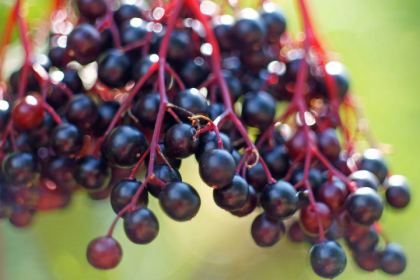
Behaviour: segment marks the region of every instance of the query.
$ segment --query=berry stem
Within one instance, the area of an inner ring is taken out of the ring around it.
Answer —
[[[63,124],[62,123],[62,121],[60,117],[57,113],[50,105],[45,102],[44,101],[43,106],[47,112],[49,112],[52,116],[55,122],[59,125]]]
[[[168,63],[165,64],[165,69],[175,80],[180,88],[181,91],[185,90],[186,88],[184,84],[178,74],[172,69]]]
[[[27,83],[27,79],[31,65],[31,49],[30,42],[28,38],[29,34],[28,33],[28,25],[25,18],[23,18],[20,12],[20,0],[18,0],[17,4],[18,6],[17,16],[17,20],[19,28],[20,35],[25,52],[25,59],[20,78],[20,80],[18,92],[18,98],[22,98],[26,89]]]
[[[107,5],[107,13],[106,18],[107,16],[107,22],[109,25],[110,30],[112,35],[113,41],[114,44],[116,48],[120,48],[121,47],[121,43],[119,31],[117,26],[114,20],[112,6],[114,2],[113,0],[110,0],[108,4]]]
[[[142,163],[146,157],[150,152],[150,148],[148,148],[137,163],[135,167],[133,168],[131,173],[128,179],[131,180],[133,180],[134,179],[137,172]]]

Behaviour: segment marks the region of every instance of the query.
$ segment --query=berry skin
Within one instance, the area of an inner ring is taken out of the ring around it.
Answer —
[[[372,227],[369,232],[361,238],[354,241],[349,241],[351,240],[346,239],[346,241],[349,247],[356,252],[360,254],[361,253],[373,251],[376,247],[378,243],[379,239],[378,235],[375,230]]]
[[[384,182],[388,173],[388,169],[384,160],[384,156],[380,150],[371,148],[364,151],[363,156],[363,158],[360,164],[360,169],[363,170],[367,170],[373,173],[378,179],[380,183]]]
[[[90,128],[94,125],[97,120],[99,115],[98,113],[98,109],[96,105],[91,98],[83,94],[77,94],[66,104],[66,117],[69,122],[74,124],[80,129],[86,129]]]
[[[117,215],[124,207],[125,207],[131,202],[135,194],[142,183],[142,182],[135,180],[124,179],[116,184],[113,188],[111,194],[110,199],[112,208]],[[147,207],[148,203],[148,193],[146,189],[143,189],[141,192],[139,197],[136,203],[136,206],[142,206]],[[124,217],[128,214],[125,212]]]
[[[101,49],[101,38],[100,34],[92,25],[88,24],[81,24],[74,29],[69,35],[67,40],[67,44],[66,51],[69,57],[75,60],[81,64],[85,65],[94,61],[97,57]]]
[[[339,141],[336,134],[336,130],[332,128],[330,128],[325,130],[319,135],[318,139],[320,151],[332,162],[338,160],[341,149]]]
[[[121,24],[120,28],[121,42],[123,46],[125,46],[135,42],[144,38],[148,31],[147,28],[147,22],[139,18],[134,18]],[[133,51],[129,53],[135,53],[133,49]]]
[[[346,266],[347,262],[347,258],[345,252],[341,246],[337,242],[333,241],[326,241],[313,245],[310,251],[310,260],[312,268],[317,275],[321,277],[331,279],[337,276],[343,272]]]
[[[305,134],[303,129],[299,129],[294,135],[293,137],[286,142],[286,146],[288,149],[290,158],[294,159],[295,158],[302,152],[305,150],[306,146],[306,141]],[[317,145],[317,137],[314,131],[310,130],[309,133],[309,137],[310,141],[316,145]]]
[[[104,158],[97,158],[93,156],[85,156],[78,160],[74,168],[74,175],[76,180],[79,185],[88,190],[98,190],[102,189],[106,187],[110,179],[111,175],[111,170],[108,164]]]
[[[37,93],[33,95],[28,95],[22,99],[18,100],[13,107],[11,115],[13,120],[14,125],[23,130],[29,130],[35,128],[42,123],[44,115],[45,115],[45,111],[42,105],[40,97]]]
[[[141,18],[142,16],[142,12],[141,8],[135,5],[123,4],[114,13],[114,19],[117,25],[119,25],[119,26],[123,23],[133,18]]]
[[[307,241],[307,237],[301,228],[298,221],[296,221],[290,226],[289,230],[288,235],[291,241],[295,243],[300,243],[306,241]]]
[[[377,190],[380,184],[378,179],[377,178],[372,172],[365,170],[359,170],[355,172],[354,172],[349,176],[349,180],[350,180],[357,183],[358,188],[366,187],[373,188],[371,189]]]
[[[178,159],[171,157],[167,154],[166,149],[163,143],[161,143],[159,144],[161,151],[160,151],[162,154],[164,156],[169,163],[171,167],[179,170],[180,167],[182,162],[180,159]],[[154,163],[165,164],[167,163],[156,153],[154,157]],[[149,162],[149,158],[150,159],[149,155],[148,155],[145,160],[145,161],[148,166]]]
[[[336,180],[331,181],[327,181],[315,192],[315,197],[317,201],[322,202],[327,205],[333,215],[339,213],[343,211],[345,202],[349,192],[346,185],[342,181]]]
[[[286,28],[286,21],[284,16],[277,5],[274,3],[265,3],[262,5],[261,16],[267,27],[267,32],[268,38],[267,38],[270,43],[275,43],[279,41],[281,36],[284,32]]]
[[[151,129],[153,129],[155,126],[160,104],[160,96],[158,92],[154,92],[141,96],[134,106],[132,110],[133,115],[138,119],[140,124],[144,127]]]
[[[133,211],[127,213],[124,219],[124,228],[126,235],[129,239],[131,241],[136,244],[147,244],[154,240],[157,236],[159,231],[159,225],[158,221],[153,212],[145,207],[141,207]]]
[[[82,16],[92,21],[96,20],[96,19],[105,15],[107,10],[107,8],[105,0],[78,0],[77,2],[77,6],[79,11]]]
[[[260,197],[260,202],[268,217],[275,219],[284,219],[289,217],[295,213],[297,206],[296,191],[291,184],[285,181],[277,181],[276,183],[266,186],[263,190]]]
[[[376,250],[366,252],[358,253],[354,253],[354,259],[356,263],[359,267],[360,268],[366,271],[372,272],[379,268],[381,259],[380,253]]]
[[[195,115],[202,115],[206,116],[208,113],[208,107],[207,102],[203,95],[195,88],[190,88],[176,93],[173,99],[173,104],[177,106],[187,110],[191,112]],[[180,112],[179,115],[182,119],[187,119],[188,116]]]
[[[48,56],[53,66],[58,67],[56,68],[61,68],[66,65],[64,65],[65,48],[63,48],[59,46],[56,46],[49,49]]]
[[[400,209],[405,208],[409,204],[410,200],[410,196],[409,183],[407,179],[403,176],[399,175],[392,175],[387,179],[386,184],[387,185],[386,192],[386,199],[389,205],[395,208]]]
[[[155,175],[156,179],[160,180],[165,183],[174,182],[181,182],[182,180],[181,176],[178,170],[176,169],[172,169],[166,164],[154,164],[153,171]],[[147,189],[151,195],[152,195],[157,198],[158,198],[162,188],[161,186],[155,183],[148,183],[147,185]]]
[[[235,21],[233,17],[229,15],[224,15],[220,16],[217,16],[212,19],[212,23],[214,34],[218,42],[221,51],[227,51],[231,50],[234,46],[235,43],[232,37],[232,28],[234,24],[234,20]]]
[[[100,55],[98,59],[98,77],[101,82],[108,87],[117,88],[125,86],[130,79],[130,67],[131,65],[129,57],[120,51],[114,49],[110,49]]]
[[[116,102],[114,101],[111,101],[107,102],[103,102],[99,104],[98,105],[98,113],[99,115],[97,121],[93,127],[95,135],[102,136],[105,132],[109,126],[112,121],[113,118],[118,110],[120,105]]]
[[[265,173],[264,169],[261,163],[259,162],[258,161],[257,165],[247,171],[246,175],[246,179],[249,184],[253,186],[257,193],[258,193],[262,192],[264,188],[267,184],[267,177]]]
[[[201,57],[197,57],[192,60],[189,60],[182,69],[179,74],[182,80],[187,88],[193,88],[197,87],[206,80],[207,76],[209,75],[209,71],[208,66],[204,59]]]
[[[258,199],[257,200],[257,195],[254,189],[251,185],[248,185],[249,190],[247,191],[249,192],[247,200],[245,205],[239,209],[231,211],[229,212],[232,214],[238,217],[243,217],[248,215],[253,212],[257,205]]]
[[[380,267],[385,273],[393,275],[397,275],[402,273],[405,270],[406,266],[406,258],[401,246],[395,243],[390,243],[385,246],[385,247],[381,252],[381,258]]]
[[[299,222],[302,230],[309,235],[314,236],[319,235],[319,229],[317,220],[315,210],[311,204],[301,209],[299,216]],[[333,219],[331,212],[325,204],[320,202],[316,202],[315,206],[321,220],[322,227],[325,232],[329,230],[331,226]]]
[[[344,65],[340,63],[335,61],[332,61],[326,64],[325,69],[328,75],[330,75],[336,79],[339,97],[344,98],[349,88],[349,74],[347,69]]]
[[[197,161],[200,162],[202,155],[206,152],[218,148],[217,136],[215,132],[208,131],[200,135],[198,147],[196,152],[195,155]],[[230,139],[225,133],[219,133],[222,141],[223,143],[223,148],[228,151],[232,151],[232,147]]]
[[[288,158],[287,153],[284,148],[284,146],[276,145],[272,150],[264,151],[261,155],[263,158],[273,177],[278,180],[285,177],[289,168],[289,162]]]
[[[124,126],[115,127],[107,136],[104,142],[103,147],[104,153],[108,160],[114,165],[118,167],[125,168],[129,168],[134,167],[143,154],[147,148],[147,143],[144,134],[137,129],[131,126]]]
[[[55,152],[59,156],[68,156],[73,155],[77,153],[82,149],[83,145],[83,137],[79,130],[74,124],[65,123],[56,127],[52,132],[51,138],[52,146]]]
[[[233,178],[231,183],[221,188],[215,189],[213,192],[213,197],[216,204],[221,208],[225,210],[230,211],[238,210],[245,206],[247,202],[249,194],[249,188],[247,183],[240,175],[235,175]]]
[[[10,107],[9,102],[8,102],[5,100],[0,100],[0,131],[4,131],[4,129],[5,129],[10,117]]]
[[[17,151],[19,152],[13,152],[8,155],[3,161],[3,172],[6,179],[12,184],[16,185],[25,184],[36,178],[39,168],[37,163],[36,158],[32,153]]]
[[[201,203],[200,197],[195,189],[189,185],[185,183],[181,182],[171,182],[163,188],[159,196],[159,201],[162,208],[167,215],[171,218],[177,221],[187,221],[191,219],[198,213]]]
[[[63,71],[64,75],[62,82],[65,83],[68,88],[74,93],[78,93],[82,91],[83,89],[83,84],[81,79],[78,73],[77,69],[67,68]]]
[[[52,181],[56,184],[58,190],[70,190],[74,189],[78,187],[74,177],[74,167],[76,163],[74,159],[64,157],[60,157],[56,156],[57,157],[51,157],[48,162],[43,169],[42,175],[46,177]]]
[[[325,178],[319,170],[315,168],[309,168],[308,178],[310,185],[313,190],[317,190],[323,183],[325,179]],[[298,182],[302,181],[304,173],[304,169],[300,168],[298,169],[297,169],[293,172],[291,182],[293,185],[298,183]]]
[[[32,222],[34,215],[34,210],[29,209],[23,205],[17,204],[16,203],[13,207],[13,211],[11,216],[9,218],[10,223],[14,226],[18,228],[21,228],[29,226]]]
[[[242,119],[247,125],[263,129],[267,128],[270,125],[274,118],[276,109],[276,104],[275,100],[272,96],[267,93],[263,91],[257,92],[250,92],[246,94],[243,104],[242,113]]]
[[[120,244],[116,240],[111,237],[100,237],[91,241],[88,246],[87,251],[87,259],[90,265],[98,269],[105,270],[115,268],[120,262],[122,258],[122,250]]]
[[[187,61],[191,54],[194,53],[193,48],[193,44],[192,39],[189,33],[181,30],[174,30],[171,35],[167,54],[167,58],[170,63],[176,67],[183,66],[185,61]]]
[[[214,150],[207,151],[202,155],[199,164],[199,172],[200,176],[204,183],[211,187],[216,189],[227,186],[230,184],[235,175],[236,164],[234,159],[232,155],[227,151],[223,149],[212,149]]]
[[[277,243],[284,235],[286,231],[285,226],[282,221],[272,220],[267,217],[265,213],[263,213],[256,217],[252,224],[251,231],[252,236],[256,244],[261,247],[270,247]]]
[[[264,42],[265,38],[267,32],[265,24],[259,16],[259,14],[253,9],[248,8],[240,11],[239,17],[235,23],[232,28],[232,36],[234,37],[238,47],[243,49],[244,48],[253,48],[256,46],[260,46]]]
[[[182,124],[177,124],[173,126],[169,129],[165,135],[164,140],[164,145],[168,155],[171,157],[177,158],[179,159],[186,158],[192,154],[195,153],[198,147],[199,139],[195,139],[196,129],[190,125],[185,123],[180,123]]]
[[[383,209],[383,205],[381,199],[376,191],[370,188],[363,187],[358,189],[347,198],[345,205],[347,211],[351,219],[358,224],[367,226],[371,225],[381,217]]]

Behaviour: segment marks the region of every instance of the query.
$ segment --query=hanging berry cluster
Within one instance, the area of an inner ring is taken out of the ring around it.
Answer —
[[[29,225],[35,212],[57,209],[67,206],[73,193],[84,190],[94,199],[109,199],[117,216],[106,235],[93,240],[86,249],[89,264],[99,269],[112,269],[122,260],[122,249],[111,233],[121,217],[127,238],[137,244],[147,244],[155,239],[159,231],[159,223],[153,212],[147,208],[149,195],[159,200],[162,211],[175,221],[189,221],[199,212],[201,201],[196,188],[182,181],[179,171],[182,159],[194,155],[198,163],[198,171],[203,182],[213,189],[214,202],[232,215],[243,217],[255,211],[261,213],[252,221],[251,234],[256,244],[262,247],[273,246],[288,233],[292,242],[309,242],[313,244],[309,254],[312,268],[317,275],[327,278],[337,277],[346,268],[347,258],[342,246],[335,241],[343,237],[360,268],[369,271],[380,269],[389,274],[400,274],[405,270],[406,260],[402,248],[389,240],[380,221],[385,203],[399,209],[406,207],[410,199],[408,180],[403,176],[389,174],[383,155],[364,124],[352,130],[348,125],[352,118],[363,123],[350,93],[347,70],[340,62],[334,61],[317,38],[304,0],[298,0],[303,22],[303,31],[295,40],[286,30],[286,21],[280,8],[274,3],[263,1],[259,12],[249,8],[241,10],[236,2],[223,2],[220,7],[212,1],[185,0],[155,1],[143,6],[125,4],[110,0],[79,0],[67,3],[56,0],[49,30],[47,55],[34,55],[32,48],[43,40],[42,35],[34,36],[20,10],[23,4],[18,0],[9,15],[1,46],[0,70],[4,67],[5,51],[14,25],[18,25],[25,54],[24,65],[12,74],[6,83],[0,83],[0,157],[2,164],[0,175],[0,217],[9,219],[14,226],[23,227]],[[361,153],[354,146],[360,135],[367,137],[372,147]],[[148,171],[141,182],[135,175],[144,162]],[[379,238],[383,238],[387,245],[378,247]],[[232,10],[233,17],[222,12]],[[345,119],[338,113],[343,108]]]

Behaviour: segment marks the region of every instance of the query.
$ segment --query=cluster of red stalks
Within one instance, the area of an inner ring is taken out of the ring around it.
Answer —
[[[120,211],[109,229],[107,236],[111,236],[117,221],[126,212],[134,208],[140,194],[146,185],[152,182],[164,186],[164,183],[155,177],[153,169],[156,154],[164,160],[158,144],[161,138],[162,126],[165,113],[169,113],[180,121],[173,110],[181,109],[169,103],[165,87],[165,72],[170,73],[181,89],[186,89],[181,80],[173,69],[166,62],[166,56],[170,38],[178,19],[181,9],[187,9],[198,20],[203,24],[206,32],[206,40],[212,47],[212,52],[210,56],[212,74],[201,87],[216,83],[220,87],[224,105],[227,110],[213,122],[206,119],[208,123],[206,127],[198,130],[198,134],[207,131],[216,131],[220,148],[222,144],[218,131],[225,121],[231,121],[242,136],[248,146],[237,169],[237,173],[241,172],[245,173],[246,168],[252,168],[258,161],[262,164],[268,179],[268,183],[275,182],[262,158],[258,155],[258,148],[272,138],[272,134],[276,124],[284,121],[293,114],[297,114],[301,120],[305,120],[305,113],[309,111],[304,98],[305,84],[307,79],[309,67],[305,59],[301,60],[294,89],[294,95],[283,115],[276,119],[260,138],[255,146],[249,137],[247,131],[234,111],[230,93],[226,82],[222,74],[220,50],[208,17],[200,11],[200,3],[196,0],[172,0],[166,4],[155,2],[154,8],[161,7],[166,11],[164,16],[155,22],[166,21],[166,32],[163,38],[158,54],[159,60],[152,65],[147,73],[138,81],[125,98],[110,125],[103,136],[97,140],[94,152],[97,156],[104,139],[121,118],[125,112],[129,112],[130,105],[133,98],[146,81],[157,71],[158,75],[157,89],[160,95],[160,105],[155,128],[149,147],[133,170],[129,178],[133,180],[139,167],[146,157],[150,155],[148,174],[134,196],[130,204]],[[55,121],[60,125],[61,121],[57,113],[45,102],[48,88],[52,82],[44,69],[31,62],[31,43],[28,36],[28,26],[26,18],[21,13],[21,0],[18,0],[10,12],[1,43],[0,73],[4,62],[5,49],[10,39],[13,27],[17,23],[25,53],[25,60],[21,75],[18,93],[18,99],[24,97],[28,74],[32,67],[42,87],[41,99],[45,109],[53,115]],[[303,162],[304,172],[302,180],[296,184],[295,189],[303,185],[308,192],[310,203],[317,217],[320,242],[324,241],[325,237],[320,218],[315,205],[315,201],[308,177],[310,166],[313,159],[317,159],[329,170],[330,174],[339,177],[352,193],[357,189],[357,185],[349,180],[345,175],[335,168],[319,150],[309,135],[310,129],[306,121],[302,121],[306,147],[294,161],[284,180],[290,179],[293,171],[298,163]],[[348,129],[344,126],[339,115],[339,106],[344,103],[346,114],[350,111],[357,115],[357,110],[348,94],[343,101],[339,98],[335,79],[324,72],[324,82],[327,86],[330,103],[334,116],[344,136],[344,144],[349,154],[353,151],[353,140]],[[320,66],[324,71],[328,58],[314,31],[305,0],[298,0],[302,15],[305,37],[303,44],[306,55],[313,53],[319,58]],[[95,26],[100,30],[110,27],[115,46],[123,51],[128,51],[142,46],[147,50],[150,33],[143,39],[122,48],[117,28],[112,15],[111,0],[107,15]],[[17,150],[14,135],[13,122],[11,119],[2,135],[0,147],[1,155],[4,148],[6,140],[9,135],[14,149]],[[53,14],[64,8],[60,0],[56,0],[53,9]],[[57,83],[70,98],[73,94],[64,83]],[[382,224],[376,223],[375,228],[380,234],[384,235]],[[4,98],[3,94],[6,90],[5,84],[1,82],[0,100]],[[202,116],[194,116],[190,118],[198,123]],[[248,161],[254,162],[249,166]]]

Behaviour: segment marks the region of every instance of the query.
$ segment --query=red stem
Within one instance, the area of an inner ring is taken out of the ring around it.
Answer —
[[[59,125],[63,124],[62,123],[62,121],[60,117],[57,113],[50,105],[45,102],[44,101],[43,106],[47,112],[49,112],[52,116],[55,122]]]
[[[27,84],[27,78],[29,73],[31,61],[31,57],[30,42],[28,38],[29,34],[28,33],[28,26],[25,18],[23,18],[19,12],[20,12],[20,0],[18,0],[17,6],[18,4],[17,20],[19,28],[20,35],[25,52],[25,60],[21,73],[19,86],[18,93],[18,97],[21,98],[25,95],[24,94]]]
[[[137,172],[142,163],[146,157],[150,152],[150,148],[148,148],[142,156],[136,165],[133,169],[128,179],[132,180],[133,179],[134,179]]]
[[[184,84],[178,74],[172,69],[168,63],[165,64],[165,69],[175,80],[180,88],[181,91],[185,90],[186,88]]]
[[[121,43],[119,31],[117,26],[114,20],[112,7],[113,1],[111,0],[109,0],[109,2],[107,5],[107,13],[106,18],[107,16],[107,22],[109,23],[109,27],[111,32],[115,48],[119,48],[121,47]]]

